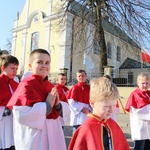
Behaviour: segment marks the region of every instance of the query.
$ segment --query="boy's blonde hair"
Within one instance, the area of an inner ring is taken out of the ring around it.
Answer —
[[[117,88],[115,84],[109,79],[105,77],[99,77],[101,78],[96,78],[91,80],[90,83],[90,100],[97,101],[102,101],[109,100],[107,101],[118,100],[119,98],[119,93]]]
[[[145,80],[150,82],[150,77],[147,73],[143,72],[141,72],[137,77],[137,82],[142,81],[140,80]]]

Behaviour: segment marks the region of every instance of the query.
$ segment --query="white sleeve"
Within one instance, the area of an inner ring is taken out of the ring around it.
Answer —
[[[35,104],[31,107],[27,106],[13,106],[13,111],[14,119],[20,124],[31,127],[32,128],[42,129],[44,125],[46,118],[46,103],[44,102],[40,102]]]
[[[0,121],[2,118],[2,116],[4,112],[5,108],[5,106],[0,106]]]
[[[142,120],[145,120],[150,121],[150,104],[147,105],[141,108],[136,109],[136,108],[131,107],[130,112],[131,112],[136,115],[137,115],[138,118]]]
[[[71,110],[74,114],[75,115],[76,115],[81,112],[81,111],[83,108],[84,107],[79,104],[78,105],[78,101],[77,103],[76,101],[72,99],[68,99],[68,102]]]
[[[70,111],[68,103],[61,101],[60,102],[62,106],[63,112],[63,117],[70,114]]]

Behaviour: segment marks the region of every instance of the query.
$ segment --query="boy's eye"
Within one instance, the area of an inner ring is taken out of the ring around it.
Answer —
[[[37,63],[43,65],[44,64],[49,65],[51,63],[48,61],[49,62],[37,61]]]
[[[42,64],[42,62],[40,61],[36,62],[39,64]]]
[[[105,106],[103,107],[108,108],[110,106]]]

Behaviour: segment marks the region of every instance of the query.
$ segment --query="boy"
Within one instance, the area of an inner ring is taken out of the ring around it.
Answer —
[[[149,150],[150,148],[150,109],[150,91],[148,90],[150,83],[150,79],[149,75],[143,72],[141,72],[137,77],[137,82],[138,88],[135,89],[131,94],[129,98],[125,107],[125,110],[129,112],[130,114],[130,120],[131,132],[132,140],[133,138],[135,144],[134,146],[134,150]]]
[[[10,99],[12,95],[16,89],[18,85],[18,83],[14,81],[14,77],[16,76],[18,68],[19,62],[17,58],[13,56],[4,54],[0,56],[0,73],[1,71],[0,80],[0,149],[2,150],[6,149],[9,150],[13,150],[15,149],[14,145],[13,130],[13,123],[12,116],[11,112],[6,106]]]
[[[116,108],[114,112],[111,116],[111,118],[115,121],[117,121],[117,118],[120,112],[119,104],[117,100]],[[111,80],[111,77],[108,75],[106,74],[102,77],[105,77]]]
[[[73,127],[73,132],[84,122],[87,116],[87,114],[91,112],[92,110],[91,106],[89,104],[89,97],[90,87],[86,82],[87,76],[85,71],[83,70],[78,70],[76,73],[76,78],[78,82],[78,83],[73,86],[69,91],[68,96],[68,102],[70,106],[71,114],[70,121],[70,125],[74,126]]]
[[[62,107],[59,102],[59,98],[57,90],[48,80],[47,76],[50,70],[50,54],[46,50],[40,49],[36,49],[30,53],[29,61],[29,66],[32,71],[31,77],[26,78],[21,81],[18,87],[10,101],[6,106],[13,110],[14,120],[14,135],[16,150],[66,150],[66,147],[61,123],[62,119],[59,115],[62,111]],[[59,145],[58,143],[59,140]]]
[[[57,82],[56,87],[58,91],[60,102],[62,104],[63,110],[63,118],[65,123],[69,122],[70,111],[67,99],[66,97],[69,90],[65,85],[66,83],[66,75],[63,73],[59,73],[56,79],[56,84]]]
[[[88,114],[88,116],[86,120],[75,132],[69,145],[69,149],[67,150],[129,150],[129,147],[125,137],[122,131],[116,122],[110,118],[115,109],[117,101],[119,97],[119,94],[117,88],[114,83],[110,80],[104,77],[101,77],[97,79],[92,79],[90,83],[90,105],[92,106],[93,110],[93,114]]]

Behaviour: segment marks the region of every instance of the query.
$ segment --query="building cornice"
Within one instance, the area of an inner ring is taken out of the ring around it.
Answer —
[[[44,17],[45,19],[46,15],[44,12],[40,11],[36,10],[38,11],[34,11],[29,17],[25,25],[20,26],[11,30],[13,32],[11,33],[16,32],[17,32],[21,30],[29,28],[32,21],[35,16],[39,14],[43,19]]]

